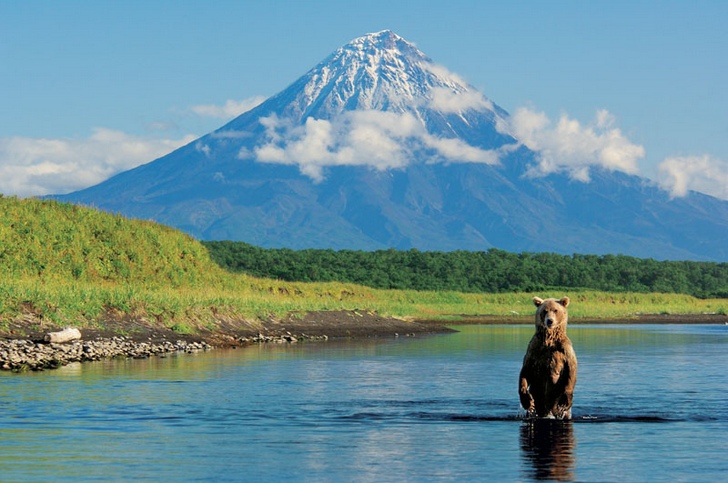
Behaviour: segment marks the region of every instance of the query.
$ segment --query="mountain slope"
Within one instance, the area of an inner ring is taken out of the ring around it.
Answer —
[[[727,260],[728,253],[722,241],[728,238],[728,203],[695,192],[676,200],[640,177],[593,167],[589,182],[575,180],[560,171],[536,178],[529,169],[537,163],[538,154],[522,146],[507,130],[509,114],[459,78],[433,62],[411,44],[388,30],[358,38],[333,53],[286,89],[217,130],[153,162],[118,175],[98,185],[60,198],[175,226],[199,238],[240,240],[265,247],[378,249],[391,247],[427,250],[482,250],[494,247],[511,251],[551,251],[561,253],[614,253],[670,259]]]

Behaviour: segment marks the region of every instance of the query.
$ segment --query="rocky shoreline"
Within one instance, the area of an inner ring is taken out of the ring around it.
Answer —
[[[165,341],[158,343],[137,342],[125,337],[113,337],[109,339],[100,339],[89,341],[80,340],[64,343],[49,343],[20,339],[13,339],[0,341],[0,369],[21,372],[32,370],[54,369],[75,362],[85,362],[119,358],[134,358],[138,359],[178,352],[190,353],[212,349],[210,345],[205,342],[188,342],[180,340],[175,342]]]
[[[438,324],[422,323],[383,316],[365,311],[335,311],[300,314],[294,314],[282,320],[271,319],[261,322],[256,328],[243,324],[223,324],[218,331],[200,331],[195,334],[183,335],[162,327],[147,323],[110,321],[105,330],[93,328],[80,329],[81,339],[60,343],[50,342],[50,333],[41,333],[31,324],[15,324],[12,331],[0,340],[0,369],[14,372],[35,371],[57,368],[71,363],[96,361],[106,359],[146,358],[177,353],[191,353],[219,348],[230,348],[267,343],[291,344],[306,341],[325,341],[329,339],[412,336],[417,334],[450,332],[452,330]],[[118,335],[121,330],[128,330],[133,327],[133,335]]]
[[[94,340],[76,340],[71,342],[57,343],[24,339],[9,339],[0,341],[0,369],[16,372],[37,371],[56,368],[76,362],[87,362],[108,359],[141,359],[178,353],[192,353],[211,350],[218,347],[205,341],[168,340],[141,342],[129,337],[115,336],[110,338],[98,338]],[[261,334],[251,337],[241,337],[222,346],[233,347],[264,343],[294,343],[305,340],[328,340],[328,336],[312,336],[302,335],[296,336],[289,334],[274,336]]]

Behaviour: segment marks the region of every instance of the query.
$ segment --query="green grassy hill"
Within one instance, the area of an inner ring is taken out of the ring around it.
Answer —
[[[138,284],[179,287],[208,282],[220,277],[221,271],[210,259],[208,252],[201,244],[179,231],[155,223],[128,219],[96,210],[49,200],[24,199],[0,197],[0,272],[4,277],[19,278],[38,277],[48,280],[58,279],[97,283],[108,282],[132,282]]]

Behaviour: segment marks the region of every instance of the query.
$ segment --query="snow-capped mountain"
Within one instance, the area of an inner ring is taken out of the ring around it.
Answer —
[[[456,75],[431,60],[410,43],[388,30],[360,37],[342,47],[281,92],[217,130],[157,160],[118,175],[98,185],[60,198],[178,227],[199,238],[241,240],[261,246],[298,248],[317,247],[364,249],[389,248],[432,250],[483,250],[493,247],[513,251],[545,251],[565,253],[618,253],[659,258],[728,260],[728,202],[695,193],[677,200],[640,177],[609,169],[592,168],[587,182],[557,171],[539,177],[530,174],[540,154],[526,148],[509,128],[509,114]]]
[[[362,165],[382,169],[403,167],[413,162],[430,161],[458,161],[495,163],[498,153],[493,150],[516,142],[512,137],[497,130],[495,124],[507,117],[507,113],[457,76],[427,57],[414,46],[389,30],[358,38],[339,49],[286,89],[218,130],[212,137],[230,137],[265,130],[263,137],[249,140],[238,154],[240,159],[298,165],[302,172],[319,181],[324,177],[322,170],[325,166]],[[205,150],[212,149],[213,138],[204,139]]]
[[[279,95],[274,97],[273,101],[283,100],[281,116],[293,116],[303,119],[310,117],[321,119],[329,119],[346,111],[361,110],[371,110],[415,113],[421,117],[426,113],[439,111],[454,113],[463,112],[463,117],[467,120],[467,107],[482,108],[495,115],[495,110],[490,101],[458,77],[432,61],[413,45],[389,30],[363,36],[340,48]],[[456,101],[460,95],[460,106],[447,105],[447,101]],[[469,101],[470,106],[464,104]]]

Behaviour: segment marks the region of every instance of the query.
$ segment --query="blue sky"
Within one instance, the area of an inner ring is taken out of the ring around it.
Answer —
[[[466,1],[254,1],[68,1],[0,0],[0,161],[0,192],[24,196],[63,192],[94,184],[115,173],[151,160],[218,127],[254,100],[276,94],[344,43],[366,33],[389,28],[417,46],[430,57],[469,82],[510,113],[524,108],[543,115],[555,126],[564,118],[587,130],[606,109],[613,127],[633,144],[644,148],[638,173],[655,180],[667,177],[674,195],[693,188],[728,200],[728,1]]]

